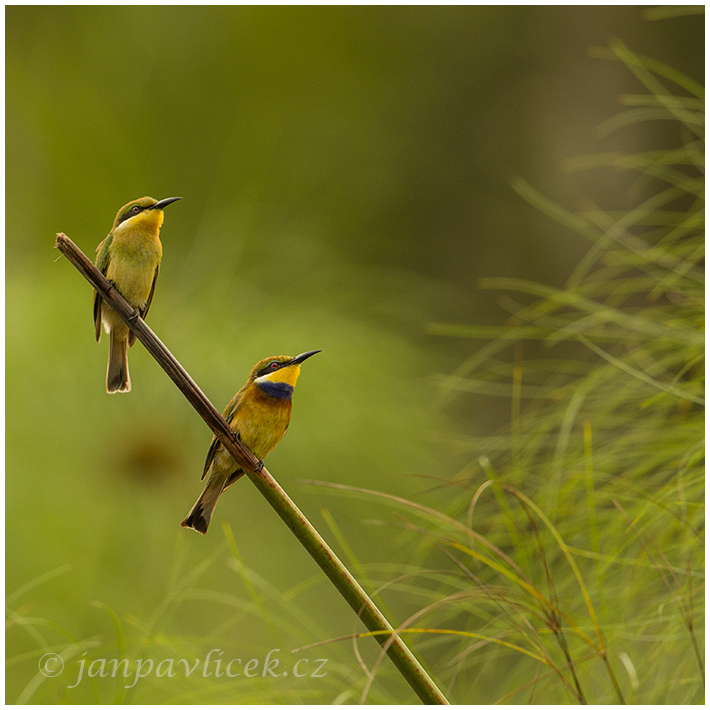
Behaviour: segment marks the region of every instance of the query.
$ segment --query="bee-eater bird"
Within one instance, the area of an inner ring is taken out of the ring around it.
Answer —
[[[283,437],[289,425],[292,408],[292,394],[299,375],[301,363],[321,350],[312,350],[295,357],[283,356],[272,356],[258,362],[253,368],[245,384],[230,401],[223,413],[225,420],[238,435],[243,444],[260,460],[266,457]],[[202,477],[210,474],[205,489],[181,525],[205,534],[217,502],[222,493],[245,473],[217,438],[213,437],[207,455]]]
[[[173,197],[159,201],[147,196],[128,203],[118,211],[109,235],[97,246],[96,268],[107,277],[126,300],[145,318],[152,301],[162,255],[162,246],[158,235],[164,219],[163,210],[166,206],[183,198]],[[116,312],[94,290],[93,311],[96,339],[100,341],[102,323],[110,338],[110,343],[106,383],[106,392],[129,392],[131,388],[126,351],[135,341],[135,336]]]

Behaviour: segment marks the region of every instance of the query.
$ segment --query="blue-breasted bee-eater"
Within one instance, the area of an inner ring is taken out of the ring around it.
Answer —
[[[236,431],[242,442],[260,460],[266,457],[283,437],[289,425],[292,408],[292,394],[299,375],[301,363],[321,350],[312,350],[295,357],[283,356],[273,356],[262,360],[254,366],[245,384],[231,400],[224,411],[223,416],[232,429]],[[243,475],[243,471],[217,438],[213,437],[204,466],[202,478],[210,473],[205,489],[181,525],[205,534],[218,499],[225,490]]]
[[[108,278],[127,301],[145,318],[152,301],[162,256],[162,245],[158,236],[164,219],[163,209],[168,205],[182,198],[178,197],[167,198],[159,201],[147,196],[128,203],[118,211],[111,230],[97,248],[96,268]],[[93,310],[96,338],[100,342],[102,323],[110,338],[110,343],[106,383],[107,393],[128,392],[131,388],[126,351],[135,341],[135,336],[114,310],[108,306],[98,294],[94,292]]]

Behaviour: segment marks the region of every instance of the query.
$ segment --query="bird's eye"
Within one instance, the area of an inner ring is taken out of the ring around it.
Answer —
[[[141,211],[141,207],[139,206],[134,206],[131,211],[136,214],[140,212]]]
[[[279,369],[279,363],[277,362],[273,362],[269,365],[272,370],[275,370]]]

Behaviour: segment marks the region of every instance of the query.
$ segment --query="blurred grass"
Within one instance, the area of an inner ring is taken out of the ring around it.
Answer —
[[[431,478],[439,483],[440,509],[374,492],[358,491],[402,510],[395,528],[410,530],[409,545],[418,537],[422,570],[395,587],[404,595],[428,600],[405,624],[430,627],[420,646],[438,647],[437,672],[454,698],[475,702],[701,704],[704,696],[704,181],[704,145],[692,127],[704,123],[696,104],[692,122],[674,108],[683,102],[671,92],[693,85],[682,76],[615,43],[607,54],[625,63],[653,90],[662,115],[633,113],[615,125],[660,119],[676,121],[681,147],[637,155],[581,158],[572,165],[627,169],[637,174],[636,207],[612,214],[594,205],[573,213],[550,202],[521,179],[514,183],[519,194],[593,243],[563,289],[516,279],[487,279],[483,286],[511,291],[527,302],[507,301],[512,315],[504,327],[434,324],[431,332],[485,343],[451,375],[440,375],[439,404],[446,409],[462,398],[478,411],[490,397],[509,401],[510,421],[499,431],[479,420],[476,434],[442,435],[448,445],[477,455],[453,480],[443,472]]]

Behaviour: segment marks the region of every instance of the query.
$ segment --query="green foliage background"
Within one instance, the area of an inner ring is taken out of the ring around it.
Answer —
[[[467,506],[483,481],[497,481],[495,443],[511,457],[501,461],[517,491],[531,480],[551,518],[577,500],[594,438],[580,438],[581,474],[559,445],[541,459],[539,417],[523,418],[520,390],[510,401],[496,395],[520,374],[495,361],[479,383],[463,384],[480,347],[439,322],[500,326],[514,307],[477,284],[482,277],[507,277],[563,286],[589,249],[590,231],[548,207],[526,184],[594,217],[594,206],[627,211],[650,187],[624,169],[565,173],[560,164],[577,155],[676,147],[679,127],[668,122],[619,124],[609,135],[595,129],[618,110],[619,95],[640,93],[638,79],[620,63],[590,58],[588,50],[619,37],[637,53],[657,58],[698,81],[702,78],[703,22],[697,14],[649,22],[636,7],[525,8],[9,7],[7,13],[6,299],[7,702],[358,702],[411,702],[414,696],[386,662],[378,667],[374,641],[340,641],[290,654],[292,649],[361,631],[352,614],[247,480],[227,493],[206,539],[177,527],[200,490],[199,475],[211,434],[139,344],[130,353],[133,393],[109,398],[103,390],[107,345],[93,342],[89,286],[51,249],[56,231],[64,231],[91,256],[121,204],[142,195],[185,197],[165,212],[163,266],[148,322],[220,409],[242,384],[252,364],[266,355],[324,349],[302,369],[289,435],[268,460],[270,469],[371,590],[409,573],[377,598],[400,623],[431,603],[447,604],[437,623],[451,630],[504,634],[482,608],[508,596],[465,582],[485,599],[456,598],[436,576],[453,563],[436,547],[453,542],[443,533],[419,533],[396,505],[300,483],[307,478],[381,491],[467,521]],[[327,677],[147,677],[128,690],[120,678],[88,678],[74,689],[81,659],[204,659],[212,648],[245,662],[278,648],[283,670],[299,659],[328,658]],[[413,644],[456,702],[495,702],[536,676],[517,653],[476,656],[476,644],[451,650],[451,638],[411,637]],[[619,662],[624,646],[613,647],[612,660],[628,698],[640,702],[698,702],[702,696],[687,630],[653,630],[654,647],[668,656],[662,673],[652,662],[661,652]],[[541,400],[566,402],[548,427],[569,426],[576,379],[588,371],[568,349],[564,365],[548,365],[534,343],[525,345]],[[480,499],[498,510],[485,533],[510,552],[539,544],[504,496]],[[643,587],[652,571],[639,562],[643,575],[602,594],[602,610],[621,604],[646,616]],[[670,416],[687,436],[661,445],[687,453],[703,416],[665,403],[653,424],[662,430]],[[565,538],[592,550],[596,528],[573,515],[562,526]],[[637,465],[631,481],[646,495],[666,481],[656,468]],[[701,572],[691,538],[672,569],[687,581]],[[549,563],[564,601],[581,592],[560,560]],[[56,679],[38,673],[38,659],[48,652],[63,654],[66,670]],[[611,703],[616,697],[597,669],[588,681],[594,701]],[[568,691],[548,683],[539,694],[513,700],[567,703]],[[626,522],[609,495],[601,505],[619,537]],[[627,279],[626,293],[645,294],[645,286],[614,270],[603,277]],[[602,587],[618,568],[584,569]],[[700,513],[694,501],[682,524],[697,531]],[[642,658],[644,687],[638,695],[631,670]],[[612,432],[622,417],[610,402],[606,423]],[[603,450],[612,475],[620,458],[613,448]],[[607,395],[620,391],[614,380],[599,376]],[[569,328],[568,319],[552,319],[544,328]],[[558,378],[552,387],[542,374],[551,366]],[[702,483],[694,478],[690,489],[696,502]],[[371,686],[364,666],[378,669]],[[451,395],[471,388],[479,397]]]

